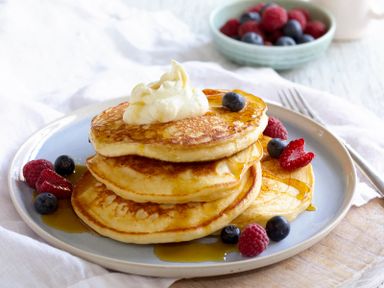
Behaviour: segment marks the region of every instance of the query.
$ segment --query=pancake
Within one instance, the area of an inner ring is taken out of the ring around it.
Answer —
[[[230,193],[250,166],[261,159],[263,151],[260,143],[256,143],[241,151],[229,157],[218,160],[206,162],[178,163],[165,162],[135,155],[115,157],[107,157],[97,154],[87,159],[87,166],[89,170],[98,181],[106,185],[106,187],[124,199],[140,202],[171,203],[201,202],[212,201],[224,197]]]
[[[278,160],[271,158],[267,152],[261,162],[262,172],[262,185],[261,190],[258,196],[248,209],[231,223],[243,227],[250,223],[258,223],[264,226],[269,219],[277,215],[283,216],[289,221],[293,221],[297,216],[308,208],[311,204],[314,186],[314,176],[311,164],[293,171],[287,171],[282,169],[279,164]],[[270,138],[263,135],[259,141],[264,144],[265,151],[267,151],[266,146]]]
[[[243,212],[252,203],[259,193],[261,182],[261,172],[259,162],[249,169],[237,186],[227,197],[209,202],[199,202],[174,205],[170,204],[138,203],[119,197],[94,178],[91,173],[86,172],[74,188],[71,200],[73,209],[80,219],[99,234],[122,242],[142,244],[186,241],[206,236],[226,225]]]
[[[98,153],[104,156],[111,157],[131,155],[136,155],[171,162],[196,162],[214,160],[230,156],[244,149],[257,141],[267,124],[268,120],[266,113],[267,107],[263,100],[255,96],[236,89],[234,92],[241,94],[246,98],[246,105],[240,112],[232,112],[221,106],[222,96],[229,91],[217,90],[203,90],[209,101],[210,109],[205,115],[164,123],[159,123],[144,125],[130,125],[123,122],[123,114],[129,103],[125,102],[104,111],[92,119],[90,136],[90,140]]]

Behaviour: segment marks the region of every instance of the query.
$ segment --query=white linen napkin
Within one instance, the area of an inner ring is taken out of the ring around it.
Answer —
[[[151,12],[133,9],[126,5],[123,0],[98,1],[90,0],[36,0],[0,1],[0,102],[1,159],[0,167],[0,287],[103,287],[107,286],[122,287],[168,287],[175,279],[157,279],[112,272],[48,245],[28,228],[16,212],[10,200],[6,177],[11,158],[28,136],[51,121],[69,112],[86,105],[129,94],[135,83],[155,81],[166,69],[172,58],[184,63],[194,85],[198,87],[239,88],[255,93],[268,100],[277,100],[276,93],[279,87],[295,85],[282,79],[272,69],[238,68],[222,59],[212,48],[208,38],[194,35],[183,22],[167,11]],[[369,161],[380,173],[384,173],[384,135],[376,132],[384,127],[382,121],[362,108],[350,104],[338,97],[303,87],[298,87],[331,130],[348,142]],[[377,195],[361,180],[358,186],[358,196],[353,202],[360,206]],[[231,69],[227,70],[217,64],[203,61],[219,60]]]

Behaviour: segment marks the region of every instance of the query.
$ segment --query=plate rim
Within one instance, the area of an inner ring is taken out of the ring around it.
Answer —
[[[167,277],[181,277],[185,278],[214,276],[234,273],[251,270],[270,265],[291,257],[305,250],[321,240],[326,236],[338,225],[348,212],[352,204],[353,197],[356,192],[356,186],[357,180],[356,171],[349,153],[337,136],[324,126],[301,114],[286,108],[273,101],[268,101],[264,100],[268,106],[303,119],[312,126],[322,130],[337,143],[343,154],[337,159],[344,158],[348,164],[347,170],[350,172],[351,180],[344,184],[344,188],[346,193],[340,210],[327,226],[322,229],[312,236],[293,246],[270,255],[261,256],[232,262],[223,262],[201,263],[201,265],[189,265],[185,263],[181,266],[170,265],[166,263],[154,264],[135,262],[109,257],[85,251],[55,237],[40,227],[28,214],[24,212],[17,200],[16,185],[18,179],[13,176],[16,168],[20,169],[17,163],[31,143],[42,131],[50,129],[53,126],[63,122],[63,120],[72,118],[66,125],[75,121],[79,118],[88,117],[91,111],[96,111],[127,100],[126,96],[88,105],[52,121],[36,131],[20,146],[12,159],[8,172],[8,187],[12,202],[18,213],[22,219],[35,233],[41,237],[51,245],[86,260],[100,265],[104,267],[124,272],[148,276]]]

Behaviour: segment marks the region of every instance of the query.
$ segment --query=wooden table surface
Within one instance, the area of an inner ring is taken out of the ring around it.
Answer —
[[[339,225],[325,238],[310,248],[295,256],[276,264],[255,270],[231,275],[205,278],[184,279],[172,284],[172,288],[205,288],[218,287],[223,288],[242,287],[275,288],[309,287],[313,288],[322,287],[326,288],[333,287],[384,287],[384,277],[375,277],[379,275],[383,275],[384,267],[384,254],[384,199],[376,199],[359,208],[353,207]]]
[[[292,258],[265,268],[228,276],[181,280],[172,285],[173,288],[185,287],[190,288],[213,287],[291,287],[292,278],[297,287],[384,287],[384,227],[384,200],[377,199],[360,208],[352,208],[345,219],[329,235],[316,245]],[[279,72],[281,76],[289,80],[334,94],[367,108],[384,120],[384,21],[372,21],[366,34],[361,40],[346,42],[333,42],[326,54],[318,60],[294,70]],[[217,6],[231,0],[222,0],[173,1],[169,0],[145,0],[139,1],[127,0],[129,5],[148,10],[169,10],[186,23],[192,31],[200,35],[209,37],[208,19],[209,13]],[[204,57],[189,60],[213,61],[218,62],[225,67],[233,66],[217,53],[210,60]],[[367,279],[373,281],[363,282],[358,279]],[[381,260],[381,264],[376,266],[375,262]],[[312,266],[314,257],[316,265]],[[367,271],[361,272],[368,267]]]

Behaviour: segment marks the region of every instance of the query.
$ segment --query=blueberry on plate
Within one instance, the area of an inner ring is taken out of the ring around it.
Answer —
[[[280,46],[289,46],[296,45],[296,43],[294,39],[290,37],[286,36],[284,36],[280,37],[276,42],[275,45]]]
[[[70,157],[66,155],[61,155],[55,160],[54,164],[54,168],[57,173],[62,176],[66,176],[71,174],[73,173],[75,169],[75,165],[74,160]]]
[[[50,193],[42,193],[37,195],[34,201],[34,207],[36,211],[40,214],[50,214],[56,211],[58,207],[58,201],[56,196]]]
[[[247,12],[243,14],[242,14],[240,18],[240,23],[242,24],[248,21],[256,21],[258,24],[261,20],[261,17],[259,13],[257,12]]]
[[[302,28],[300,24],[297,20],[290,20],[284,25],[283,30],[283,34],[286,36],[296,39],[300,38],[303,34]]]
[[[222,106],[227,108],[231,111],[233,112],[237,112],[244,108],[245,107],[245,103],[246,101],[244,97],[234,92],[229,92],[225,94],[222,99]]]
[[[270,140],[267,145],[267,150],[269,154],[272,158],[279,158],[281,154],[287,145],[286,142],[279,138],[274,138]]]
[[[298,44],[302,44],[314,41],[315,40],[314,37],[308,34],[303,34],[301,37],[297,38],[297,42]]]
[[[282,240],[287,237],[290,231],[290,223],[282,216],[275,216],[268,220],[268,221],[266,225],[266,231],[268,236],[270,240],[277,242]]]
[[[263,45],[263,38],[258,34],[254,32],[246,32],[241,39],[242,42],[245,42],[251,44],[259,45]]]
[[[240,233],[240,229],[235,225],[227,225],[229,226],[225,226],[221,231],[221,234],[220,234],[222,242],[228,244],[237,244],[239,240]]]

